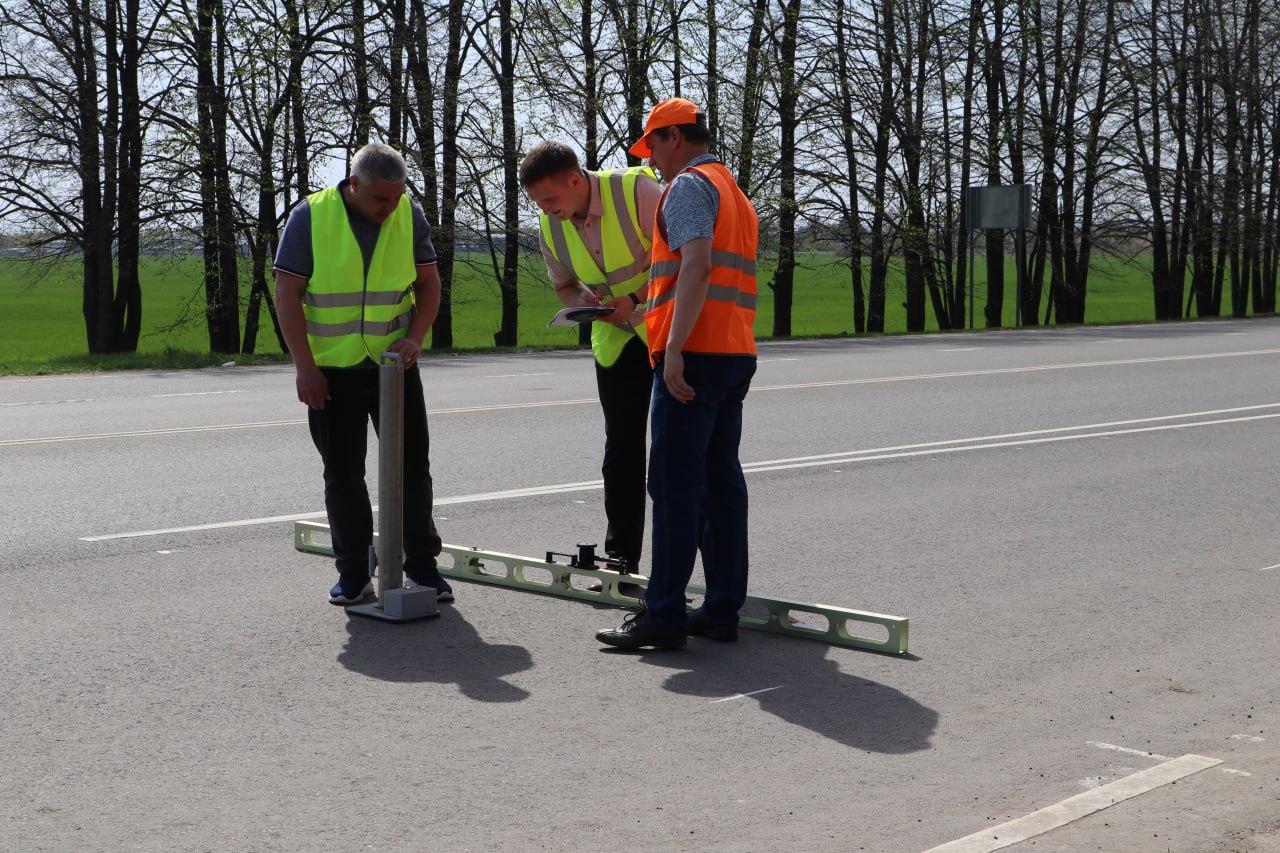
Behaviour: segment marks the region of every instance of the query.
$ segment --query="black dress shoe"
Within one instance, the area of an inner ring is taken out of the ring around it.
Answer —
[[[605,644],[626,650],[634,650],[647,647],[669,650],[680,649],[686,645],[687,635],[681,630],[662,625],[653,619],[645,609],[627,616],[620,628],[599,631],[596,636],[599,641]]]
[[[738,640],[738,628],[736,624],[719,623],[711,621],[703,608],[698,608],[688,613],[688,633],[722,642],[732,642]]]

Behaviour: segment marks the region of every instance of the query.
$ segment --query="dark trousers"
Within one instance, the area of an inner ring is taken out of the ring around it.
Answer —
[[[695,399],[685,404],[673,398],[668,390],[659,364],[653,381],[652,434],[648,487],[654,503],[652,571],[645,595],[646,607],[657,622],[683,629],[686,625],[685,589],[691,577],[697,553],[701,551],[707,590],[703,608],[711,621],[735,626],[748,589],[748,494],[738,454],[742,428],[742,406],[756,368],[755,356],[684,354],[684,379],[695,391]]]
[[[605,553],[626,560],[637,569],[643,547],[646,509],[646,433],[653,374],[646,345],[636,336],[627,343],[617,361],[608,368],[595,364],[598,392],[605,420],[606,439],[602,473],[604,484],[604,500],[608,526],[605,541]]]
[[[331,396],[323,410],[307,409],[311,435],[324,463],[325,502],[338,572],[345,577],[368,577],[368,552],[373,536],[372,512],[365,478],[367,425],[371,421],[378,431],[379,403],[378,368],[346,370],[323,369]],[[405,556],[404,571],[411,579],[429,579],[436,574],[436,558],[441,550],[441,540],[431,516],[433,496],[428,456],[429,440],[424,397],[417,365],[404,371],[404,495],[403,528]]]

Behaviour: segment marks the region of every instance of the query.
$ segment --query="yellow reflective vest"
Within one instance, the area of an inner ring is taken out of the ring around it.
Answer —
[[[367,276],[361,250],[348,221],[348,213],[339,189],[332,187],[308,196],[314,270],[302,297],[308,342],[318,367],[352,367],[370,358],[375,363],[391,343],[406,336],[413,308],[412,287],[417,275],[414,259],[412,202],[403,195],[396,209],[381,226]]]
[[[544,241],[560,264],[571,269],[580,282],[608,298],[628,295],[647,283],[651,243],[645,236],[638,219],[635,186],[641,174],[653,179],[653,172],[645,166],[596,172],[604,214],[600,220],[604,269],[599,265],[572,224],[544,213],[540,215],[540,225]],[[604,367],[612,366],[629,340],[636,334],[647,344],[647,336],[642,323],[634,329],[609,323],[597,322],[592,324],[592,347],[596,360]]]

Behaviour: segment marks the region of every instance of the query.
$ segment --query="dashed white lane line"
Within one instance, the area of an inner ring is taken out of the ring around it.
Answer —
[[[1265,738],[1258,736],[1243,734],[1235,734],[1230,736],[1230,739],[1238,740],[1242,740],[1255,743],[1265,742]]]
[[[948,353],[976,351],[983,349],[982,347],[964,347],[960,348],[951,348],[938,350],[939,352]]]
[[[1022,817],[930,849],[927,853],[986,853],[1004,848],[1040,835],[1118,803],[1151,791],[1221,763],[1219,759],[1198,755],[1188,754],[1076,795]]]
[[[519,373],[495,375],[489,375],[483,378],[519,378],[526,377],[549,376],[554,374],[551,372],[539,372],[537,373]]]
[[[1023,373],[1213,359],[1280,354],[1280,349],[1257,350],[1074,363],[1068,363],[941,373],[865,378],[756,386],[751,389],[753,393],[813,388],[840,387],[899,382],[922,381]],[[106,433],[0,440],[0,447],[63,442],[268,427],[305,425],[307,421],[303,419],[126,431]],[[468,413],[577,405],[598,405],[598,397],[471,406],[429,410],[428,415]]]
[[[1280,564],[1264,567],[1259,571],[1268,571],[1280,568]]]
[[[244,390],[225,390],[221,391],[184,392],[178,393],[156,394],[150,395],[154,398],[169,398],[180,397],[203,396],[225,395],[246,393]]]
[[[710,701],[711,704],[726,702],[749,697],[780,689],[786,685],[780,685],[773,687],[765,688],[751,692],[739,694]]]

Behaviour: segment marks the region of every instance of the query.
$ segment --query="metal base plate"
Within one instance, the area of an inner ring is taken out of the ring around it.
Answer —
[[[439,612],[436,600],[436,590],[432,589],[417,588],[415,589],[392,589],[385,592],[382,599],[371,603],[350,606],[345,609],[349,614],[391,622],[408,622],[438,616]]]
[[[584,569],[520,556],[444,544],[438,571],[450,578],[623,607],[634,607],[639,599],[618,589],[621,584],[647,585],[647,577],[636,574],[623,574],[607,569]],[[774,597],[748,595],[738,623],[741,628],[815,640],[833,645],[899,654],[908,652],[908,618]],[[299,521],[295,523],[295,547],[302,552],[332,555],[332,546],[317,539],[317,534],[328,537],[330,527],[323,522]],[[706,588],[690,583],[688,593],[702,596]],[[593,579],[602,587],[595,591],[587,587]]]

